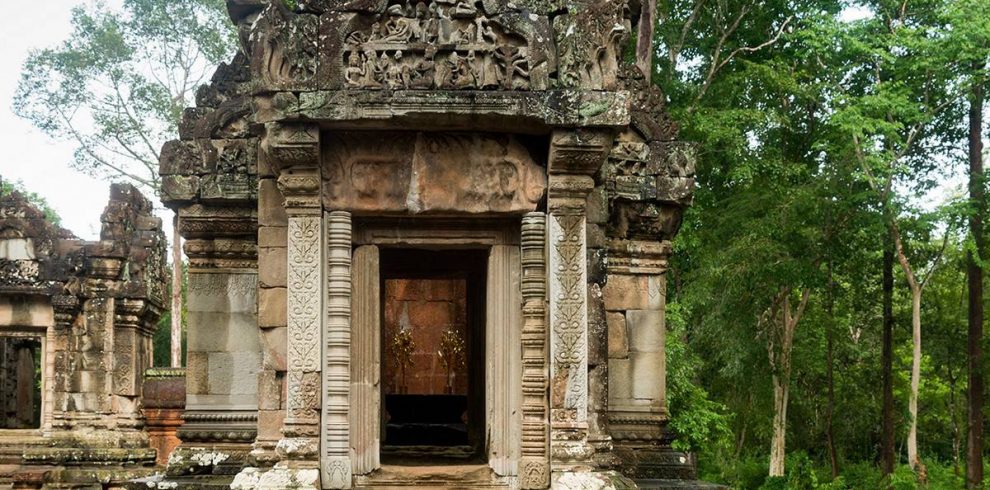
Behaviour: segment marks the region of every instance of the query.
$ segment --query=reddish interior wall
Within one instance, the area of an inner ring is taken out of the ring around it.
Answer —
[[[439,354],[444,331],[452,330],[462,342],[462,362],[455,363],[450,381],[453,394],[467,395],[467,332],[466,279],[387,279],[385,283],[384,314],[385,332],[383,343],[385,371],[383,375],[386,395],[402,393],[434,395],[447,393],[447,372]],[[412,351],[405,355],[396,343],[397,335],[402,330],[407,330],[413,342]],[[399,360],[408,355],[411,362],[406,368],[404,390]]]

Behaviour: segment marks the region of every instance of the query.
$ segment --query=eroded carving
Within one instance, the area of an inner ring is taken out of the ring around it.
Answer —
[[[510,33],[495,19],[489,18],[475,0],[436,0],[429,2],[412,0],[390,5],[384,15],[376,17],[370,26],[363,26],[347,34],[343,52],[344,74],[347,87],[369,89],[427,89],[432,88],[525,90],[530,88],[530,49],[523,37]]]
[[[622,48],[631,31],[630,13],[626,0],[603,0],[589,5],[575,14],[562,15],[555,20],[554,27],[557,38],[557,47],[559,55],[559,83],[564,87],[578,87],[586,89],[600,89],[611,90],[617,87],[619,64]]]
[[[333,133],[324,150],[324,176],[328,181],[323,203],[327,208],[366,211],[429,213],[456,211],[474,213],[522,213],[534,210],[544,194],[546,187],[545,172],[517,138],[505,135],[398,133],[383,137],[378,133]]]

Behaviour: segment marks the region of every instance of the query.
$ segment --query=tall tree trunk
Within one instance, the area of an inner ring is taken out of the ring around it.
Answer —
[[[881,459],[882,474],[887,475],[893,473],[896,461],[895,452],[895,435],[893,381],[893,338],[894,322],[892,305],[894,281],[893,277],[894,257],[893,251],[888,243],[884,245],[882,265],[883,270],[882,283],[882,327],[883,333],[882,340],[881,370],[883,399],[882,406]]]
[[[982,81],[977,81],[972,89],[969,112],[969,134],[968,141],[969,163],[969,188],[972,213],[970,217],[970,231],[975,243],[976,256],[971,249],[967,253],[968,311],[968,340],[967,344],[968,364],[968,416],[967,469],[966,474],[967,488],[980,488],[983,480],[983,415],[984,381],[982,365],[983,303],[983,272],[980,260],[986,259],[983,231],[983,217],[985,210],[982,133],[983,125],[982,115],[984,100]],[[976,66],[977,70],[982,70],[982,66]]]
[[[170,324],[171,341],[170,358],[171,367],[182,367],[181,341],[182,329],[182,264],[181,237],[179,232],[178,213],[176,212],[173,221],[172,262],[172,282]]]
[[[918,400],[920,383],[921,351],[921,304],[923,284],[919,282],[906,256],[900,234],[895,223],[891,223],[892,232],[897,259],[906,277],[911,294],[912,314],[912,363],[910,384],[909,407],[910,424],[907,442],[908,460],[912,469],[916,469],[920,462],[918,452],[917,436],[918,416]]]
[[[834,324],[834,284],[832,274],[832,263],[829,261],[828,282],[828,299],[827,308],[828,320],[826,324],[826,339],[827,343],[826,356],[827,396],[826,431],[826,439],[831,470],[833,480],[839,476],[839,469],[835,446],[833,422],[835,402],[834,385],[834,334],[833,330]]]
[[[775,305],[779,310],[776,315],[771,315],[772,329],[779,329],[779,336],[770,335],[768,342],[768,355],[773,370],[772,379],[774,391],[774,410],[769,471],[770,477],[783,477],[785,473],[786,445],[786,426],[791,366],[791,356],[795,331],[810,298],[810,289],[804,289],[799,305],[792,312],[790,300],[791,290],[786,287],[776,298]],[[779,341],[779,348],[774,345]]]
[[[918,420],[918,402],[920,382],[921,351],[921,289],[916,283],[911,285],[912,315],[912,337],[913,345],[909,403],[910,425],[907,443],[909,465],[915,469],[920,462],[918,452],[917,434]]]
[[[636,51],[636,64],[645,77],[647,82],[652,81],[653,34],[656,23],[656,0],[644,0],[642,4],[638,29],[638,35]]]
[[[786,445],[786,416],[788,404],[789,386],[789,376],[773,374],[772,379],[774,391],[774,414],[773,418],[769,476],[774,477],[783,477],[785,473]]]

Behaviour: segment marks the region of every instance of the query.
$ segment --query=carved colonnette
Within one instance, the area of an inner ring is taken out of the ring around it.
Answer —
[[[321,442],[322,446],[321,471],[323,488],[350,488],[352,475],[350,428],[351,352],[351,256],[352,243],[351,214],[345,211],[333,211],[327,213],[325,226],[327,231],[327,264],[326,311],[323,377],[323,402]]]
[[[549,410],[547,397],[548,377],[547,354],[546,289],[546,215],[542,213],[529,213],[523,218],[522,225],[521,265],[522,269],[521,289],[523,301],[522,352],[522,408],[521,456],[519,466],[520,487],[526,489],[537,489],[548,488],[550,481],[549,439]]]

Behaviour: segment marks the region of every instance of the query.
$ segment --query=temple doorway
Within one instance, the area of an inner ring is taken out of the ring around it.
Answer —
[[[0,429],[39,429],[41,419],[42,387],[41,370],[42,343],[40,337],[14,336],[2,336],[0,340]]]
[[[483,462],[485,457],[485,332],[487,250],[438,250],[383,248],[381,256],[382,409],[382,459],[394,461],[417,460],[427,462],[474,463]]]

